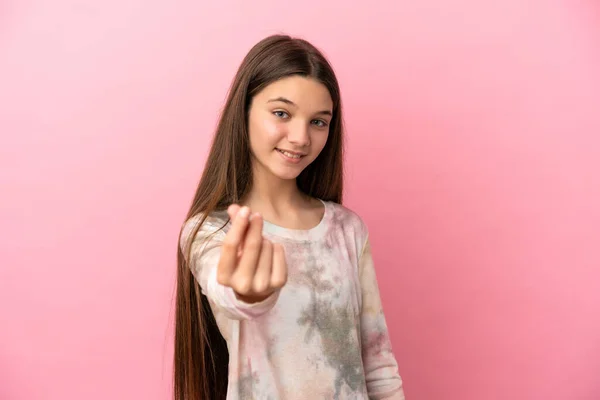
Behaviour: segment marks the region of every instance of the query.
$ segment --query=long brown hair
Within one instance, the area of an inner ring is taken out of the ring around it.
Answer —
[[[289,76],[297,75],[314,78],[327,86],[333,102],[333,112],[328,139],[321,153],[297,178],[299,190],[313,197],[338,203],[342,203],[343,181],[343,125],[339,85],[332,68],[321,52],[306,40],[283,35],[273,35],[262,40],[252,48],[241,63],[231,87],[215,133],[206,164],[186,220],[200,214],[202,218],[187,239],[186,255],[179,244],[177,257],[178,263],[176,299],[174,366],[174,400],[225,399],[227,390],[229,356],[226,343],[217,326],[207,298],[202,294],[187,262],[192,242],[200,227],[213,211],[226,209],[230,204],[239,202],[250,190],[252,182],[252,169],[247,124],[248,111],[252,98],[270,83]]]

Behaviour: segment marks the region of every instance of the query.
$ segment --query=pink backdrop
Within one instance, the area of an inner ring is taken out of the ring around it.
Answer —
[[[216,117],[236,67],[250,46],[267,34],[283,31],[311,39],[331,58],[342,84],[348,130],[347,204],[362,215],[372,231],[375,258],[392,336],[409,400],[599,399],[600,392],[600,7],[597,2],[520,1],[391,1],[349,6],[347,1],[293,3],[111,0],[107,1],[5,1],[0,4],[0,199],[0,400],[128,399],[168,399],[171,361],[170,327],[177,232],[201,170]]]

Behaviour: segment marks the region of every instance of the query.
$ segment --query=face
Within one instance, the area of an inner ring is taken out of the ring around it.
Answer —
[[[299,76],[292,76],[272,83],[266,87],[252,99],[249,112],[249,136],[255,174],[266,173],[285,180],[295,179],[309,164],[315,160],[324,147],[328,137],[333,108],[333,103],[328,90],[323,84],[313,79]]]

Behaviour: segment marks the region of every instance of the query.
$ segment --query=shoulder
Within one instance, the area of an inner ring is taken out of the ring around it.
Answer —
[[[366,241],[368,234],[368,228],[362,217],[355,211],[343,205],[332,202],[324,202],[330,213],[330,222],[335,229],[340,229],[344,231],[351,231],[356,235],[360,242]]]
[[[223,229],[229,221],[229,219],[226,211],[214,211],[205,218],[205,213],[200,213],[196,214],[186,220],[181,228],[180,239],[180,245],[183,251],[185,252],[190,244],[192,242],[199,239],[204,240],[212,236],[218,237],[220,234],[224,234]]]

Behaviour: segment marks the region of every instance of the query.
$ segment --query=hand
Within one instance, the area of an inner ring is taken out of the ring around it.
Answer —
[[[240,300],[250,303],[258,302],[264,300],[277,290],[284,286],[287,281],[287,267],[283,247],[262,237],[263,220],[259,214],[250,215],[250,210],[246,207],[241,207],[237,205],[231,205],[227,211],[232,221],[232,226],[223,241],[221,254],[217,269],[217,279],[218,283],[232,288]]]

